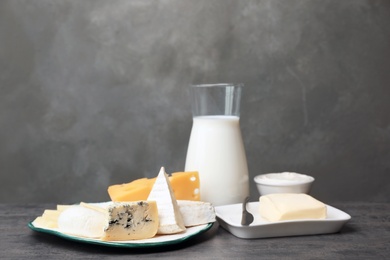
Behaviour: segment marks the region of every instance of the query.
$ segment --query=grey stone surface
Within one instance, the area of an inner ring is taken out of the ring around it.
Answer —
[[[106,186],[142,177],[154,177],[163,164],[169,172],[183,170],[186,151],[192,123],[187,85],[194,83],[238,82],[245,83],[241,111],[241,124],[251,178],[260,173],[284,171],[295,171],[312,175],[317,178],[311,194],[326,202],[362,200],[390,202],[390,1],[352,0],[341,1],[333,0],[194,1],[172,0],[153,1],[149,0],[80,1],[70,0],[2,0],[0,4],[0,202],[56,202],[103,201],[108,199]],[[255,200],[258,194],[252,182],[251,195]]]
[[[153,247],[127,248],[100,246],[77,242],[58,237],[29,230],[26,224],[42,214],[45,209],[53,209],[56,204],[17,204],[13,205],[0,203],[0,241],[0,259],[29,259],[33,260],[51,259],[130,259],[139,257],[143,259],[242,259],[246,260],[261,259],[271,260],[290,259],[310,260],[317,259],[338,259],[369,260],[374,259],[387,260],[390,253],[390,226],[389,215],[390,203],[354,202],[333,203],[333,206],[346,212],[353,217],[340,229],[339,233],[330,234],[254,239],[241,239],[234,236],[219,225],[215,224],[206,232],[193,237],[180,243]],[[278,224],[276,230],[280,230]]]

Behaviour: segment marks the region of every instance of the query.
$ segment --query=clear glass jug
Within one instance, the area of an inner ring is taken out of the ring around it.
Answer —
[[[185,171],[198,171],[200,178],[200,192],[201,200],[211,202],[216,206],[229,204],[240,203],[249,195],[248,169],[245,151],[239,123],[242,84],[210,84],[206,85],[194,85],[190,86],[190,92],[193,118],[193,122],[186,159],[185,167]]]

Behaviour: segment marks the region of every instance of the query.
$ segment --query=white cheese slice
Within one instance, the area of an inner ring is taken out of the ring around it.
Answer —
[[[271,194],[265,195],[260,197],[260,202],[259,204],[261,217],[269,221],[282,221],[286,220],[309,219],[322,219],[326,218],[327,211],[326,210],[326,205],[323,203],[306,194],[287,194],[281,193],[279,194]]]
[[[183,200],[177,200],[180,212],[183,218],[184,224],[187,227],[200,225],[205,224],[216,221],[216,217],[215,210],[212,204],[208,202],[197,201]]]
[[[89,204],[85,203],[65,209],[60,215],[58,219],[58,229],[62,232],[85,237],[97,238],[108,241],[119,240],[143,239],[153,237],[157,232],[159,224],[157,205],[155,201],[140,201],[136,202],[123,202],[95,203]]]
[[[176,199],[169,181],[168,176],[165,171],[164,167],[161,167],[160,171],[153,186],[148,198],[149,201],[157,201],[158,212],[160,224],[158,230],[158,234],[172,234],[181,232],[186,230],[182,216],[178,207]]]
[[[52,210],[46,209],[42,215],[38,217],[33,221],[33,225],[37,227],[43,228],[47,228],[51,229],[58,228],[58,219],[60,215],[60,214],[65,208],[66,207],[61,205],[57,210]]]
[[[36,227],[41,228],[52,229],[57,228],[57,219],[52,219],[44,218],[43,216],[39,216],[33,221],[33,225]]]

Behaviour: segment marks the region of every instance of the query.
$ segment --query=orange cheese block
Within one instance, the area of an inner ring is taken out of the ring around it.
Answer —
[[[199,176],[198,172],[194,171],[196,172],[177,172],[172,174],[169,178],[174,193],[177,200],[191,200],[200,201],[200,185]]]
[[[122,184],[112,185],[108,187],[108,193],[112,201],[122,202],[129,201],[147,200],[148,197],[156,178],[142,178],[133,181],[129,183]],[[200,185],[198,172],[174,172],[169,178],[174,193],[177,200],[193,200],[198,201],[200,200],[199,185]]]

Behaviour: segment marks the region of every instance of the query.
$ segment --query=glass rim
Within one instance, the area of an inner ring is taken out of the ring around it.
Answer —
[[[242,87],[245,85],[242,83],[213,83],[211,84],[193,84],[189,86],[192,87],[200,87],[204,88],[219,87],[229,87],[227,86],[236,87]]]

